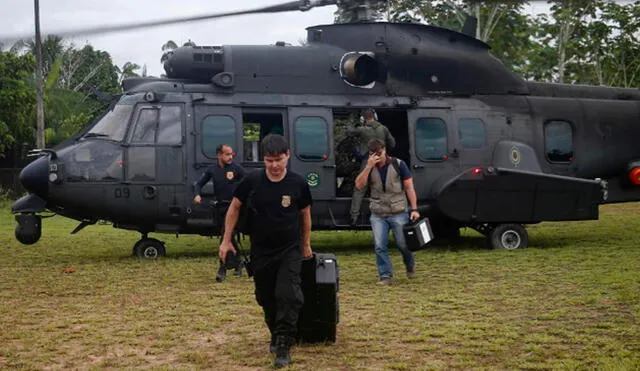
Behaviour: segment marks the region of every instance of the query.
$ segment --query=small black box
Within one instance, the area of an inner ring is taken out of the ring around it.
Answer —
[[[428,243],[432,240],[434,236],[430,226],[428,218],[424,218],[415,222],[411,222],[407,224],[403,227],[404,235],[409,251],[416,251],[425,248]]]
[[[301,285],[304,297],[304,304],[300,311],[298,323],[298,341],[306,343],[335,342],[336,338],[336,326],[339,321],[339,305],[337,293],[339,289],[339,270],[335,254],[324,254],[314,253],[312,258],[302,262],[301,275]]]

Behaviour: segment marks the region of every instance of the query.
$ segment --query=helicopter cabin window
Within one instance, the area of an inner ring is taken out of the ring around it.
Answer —
[[[182,141],[182,114],[180,106],[172,106],[170,105],[159,108],[144,108],[139,110],[134,129],[130,137],[131,144],[148,144],[171,145],[180,144]]]
[[[441,161],[445,159],[447,154],[447,143],[446,124],[441,118],[418,118],[416,125],[416,153],[419,159],[423,161]]]
[[[121,104],[117,104],[100,119],[84,136],[84,138],[97,137],[118,141],[123,141],[133,109],[133,105]]]
[[[459,142],[462,148],[469,149],[479,149],[485,147],[486,141],[486,133],[484,123],[481,119],[473,118],[464,118],[459,120],[458,127]]]
[[[547,158],[550,162],[563,162],[565,163],[572,162],[573,158],[572,128],[571,124],[565,121],[549,121],[544,125],[545,146]]]
[[[300,117],[296,119],[294,126],[295,134],[295,152],[298,158],[304,161],[325,161],[328,157],[329,149],[328,126],[326,121],[319,117]]]
[[[270,134],[277,134],[284,135],[283,120],[281,113],[245,113],[243,115],[243,156],[244,162],[258,162],[262,161],[263,157],[259,150],[259,144],[264,137]]]
[[[212,159],[216,158],[216,149],[219,144],[228,144],[235,148],[236,129],[234,120],[230,116],[216,115],[212,115],[206,117],[202,122],[202,151],[205,156]]]

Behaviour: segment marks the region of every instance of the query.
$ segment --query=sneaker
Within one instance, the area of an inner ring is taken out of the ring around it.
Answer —
[[[225,280],[226,276],[226,267],[223,265],[221,265],[220,268],[219,268],[215,278],[216,282],[221,282]]]
[[[276,357],[274,361],[274,366],[277,368],[288,366],[291,362],[291,360],[289,352],[292,341],[286,336],[276,336],[276,347],[275,351]]]
[[[381,277],[377,284],[380,285],[390,285],[391,283],[391,278],[389,277]]]
[[[406,271],[407,277],[410,279],[415,277],[415,271],[414,267],[410,267],[412,268],[407,268]]]

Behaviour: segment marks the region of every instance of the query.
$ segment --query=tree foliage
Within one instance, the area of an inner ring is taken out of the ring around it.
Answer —
[[[19,56],[9,52],[0,51],[0,155],[6,150],[8,146],[16,142],[34,141],[35,121],[32,121],[32,113],[35,108],[35,90],[27,83],[35,68],[35,60],[31,54]]]
[[[79,131],[106,107],[106,102],[99,101],[91,92],[93,88],[109,93],[120,93],[118,70],[113,64],[109,53],[95,49],[90,45],[79,48],[56,36],[49,36],[43,42],[43,73],[45,108],[45,137],[48,146],[52,146]],[[15,43],[8,52],[0,52],[0,154],[13,144],[33,144],[35,137],[35,56],[35,41],[29,40]]]

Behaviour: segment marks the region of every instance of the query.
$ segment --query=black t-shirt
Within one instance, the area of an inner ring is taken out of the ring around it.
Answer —
[[[255,186],[251,200],[251,204],[256,213],[251,218],[251,255],[256,256],[274,255],[288,249],[300,247],[300,210],[312,204],[310,189],[306,181],[299,175],[288,171],[284,178],[278,182],[273,182],[268,179],[264,170],[260,169],[252,172],[243,179],[236,189],[234,196],[245,204],[254,184]]]
[[[220,167],[217,163],[208,167],[200,179],[196,184],[195,193],[197,195],[201,193],[201,189],[209,180],[213,179],[214,194],[217,200],[223,201],[227,201],[231,200],[236,186],[244,176],[244,171],[242,167],[233,163]]]

